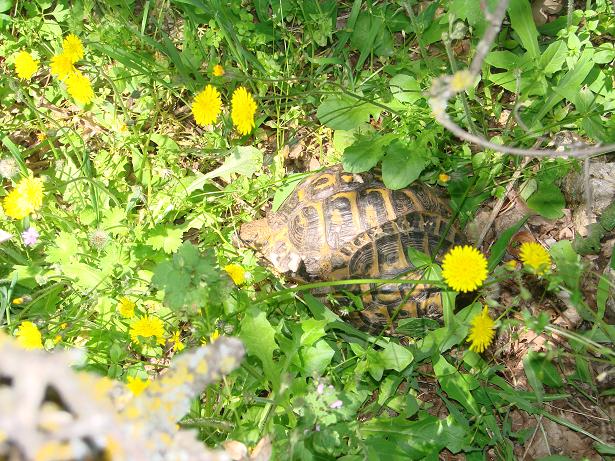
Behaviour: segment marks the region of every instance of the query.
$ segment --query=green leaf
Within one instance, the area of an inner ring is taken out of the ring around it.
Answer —
[[[405,103],[413,103],[423,98],[423,97],[420,85],[414,77],[403,74],[398,74],[391,79],[390,84],[391,94],[399,101]]]
[[[231,174],[238,174],[244,176],[250,177],[262,167],[263,157],[263,152],[258,148],[251,146],[236,146],[229,150],[229,154],[221,166],[204,175],[205,180],[220,177],[229,183]]]
[[[428,154],[420,150],[416,145],[412,146],[407,146],[397,139],[394,139],[385,149],[386,154],[382,162],[382,171],[383,181],[386,187],[390,189],[400,189],[405,187],[417,179],[428,163]]]
[[[303,348],[300,350],[296,360],[292,360],[302,371],[307,377],[315,374],[322,375],[331,362],[332,359],[335,354],[335,350],[324,340],[320,340],[312,346]]]
[[[397,135],[391,134],[384,135],[366,136],[361,136],[350,146],[346,148],[342,161],[345,171],[356,173],[367,171],[376,165],[385,153],[385,147],[395,139]]]
[[[550,75],[561,70],[566,58],[567,50],[567,46],[563,41],[559,40],[550,44],[541,55],[538,68],[545,74],[550,76]]]
[[[562,240],[552,245],[550,249],[550,253],[557,267],[558,274],[561,275],[565,285],[574,291],[578,289],[583,271],[583,267],[580,256],[576,252],[573,247],[571,241],[567,240]]]
[[[449,397],[456,400],[464,406],[464,408],[476,415],[479,414],[478,406],[470,390],[478,388],[478,383],[475,378],[469,375],[460,373],[456,368],[446,361],[443,356],[438,355],[433,362],[434,371],[443,390],[447,393]]]
[[[487,54],[485,61],[488,64],[500,69],[511,70],[517,67],[519,56],[515,54],[510,51],[505,50],[503,51],[493,51]]]
[[[8,11],[11,10],[11,9],[13,5],[13,0],[0,0],[0,13],[3,13]]]
[[[77,259],[77,255],[83,253],[83,252],[76,237],[72,233],[61,231],[55,240],[55,245],[48,248],[47,252],[46,261],[50,263],[59,263],[60,265],[65,264],[73,260]]]
[[[382,363],[385,369],[392,369],[396,371],[401,372],[412,362],[414,358],[412,353],[406,348],[395,343],[389,343],[385,349],[380,352]]]
[[[273,359],[274,352],[279,349],[275,339],[275,331],[268,320],[265,312],[261,311],[258,308],[254,307],[245,312],[245,316],[241,322],[239,336],[246,348],[248,355],[255,356],[262,362],[264,371],[266,376],[276,387],[280,381],[280,374]]]
[[[147,244],[151,246],[155,250],[162,250],[168,254],[172,254],[179,248],[182,243],[183,231],[181,228],[173,228],[167,225],[158,225],[149,232],[149,236],[146,241]]]
[[[434,371],[440,384],[449,397],[459,402],[469,411],[476,415],[479,414],[478,406],[470,391],[478,387],[478,383],[475,378],[469,375],[461,373],[442,356],[438,354],[433,363]]]
[[[536,367],[535,363],[532,359],[532,355],[533,351],[531,351],[524,357],[523,362],[524,370],[529,383],[535,393],[538,402],[542,403],[544,395],[544,389],[541,381],[538,376]]]
[[[301,336],[300,342],[301,346],[311,346],[320,339],[326,335],[324,328],[329,322],[326,320],[318,320],[310,318],[302,321],[301,324],[301,328],[303,332]]]
[[[559,188],[551,182],[546,182],[542,181],[538,183],[538,189],[531,195],[527,201],[528,207],[539,213],[541,215],[549,219],[556,219],[562,217],[564,214],[563,209],[565,206],[565,199]]]
[[[528,351],[527,360],[528,365],[532,368],[537,379],[545,385],[558,388],[563,386],[563,381],[559,373],[556,368],[546,356],[544,353],[540,353],[533,351]],[[524,366],[525,368],[525,361]]]
[[[492,247],[488,261],[488,271],[492,272],[499,263],[504,255],[506,255],[507,247],[511,239],[525,223],[530,216],[526,216],[520,220],[503,232]]]
[[[380,460],[385,459],[416,460],[437,459],[437,453],[446,448],[455,453],[459,452],[466,443],[465,439],[467,430],[462,424],[450,415],[445,419],[438,419],[431,415],[423,414],[417,421],[409,421],[403,417],[382,417],[370,419],[359,426],[360,433],[366,440],[366,444],[372,450],[376,450],[376,442],[383,439],[390,442],[367,458]]]
[[[360,125],[369,121],[371,114],[375,119],[380,116],[381,109],[370,103],[351,96],[343,94],[339,96],[331,96],[325,99],[320,105],[317,110],[317,116],[320,122],[335,130],[352,130]]]
[[[70,262],[62,265],[62,271],[64,275],[74,280],[75,284],[84,291],[92,291],[97,288],[101,288],[100,286],[105,279],[104,274],[99,270],[94,269],[88,264],[77,262]]]
[[[282,204],[294,190],[299,182],[305,178],[302,176],[298,176],[298,177],[287,181],[284,185],[276,190],[272,203],[272,211],[277,211]]]
[[[538,43],[538,32],[532,14],[530,3],[526,0],[511,0],[508,7],[508,12],[513,30],[518,34],[522,45],[528,52],[532,58],[537,59],[540,55]]]

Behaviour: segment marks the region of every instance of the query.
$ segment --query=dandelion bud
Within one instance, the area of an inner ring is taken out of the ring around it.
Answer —
[[[110,238],[107,232],[101,229],[97,229],[91,233],[89,237],[89,242],[92,247],[98,250],[102,250],[109,242]]]
[[[5,157],[7,158],[0,159],[0,177],[7,179],[14,177],[18,173],[19,169],[17,163],[14,159],[10,157]]]

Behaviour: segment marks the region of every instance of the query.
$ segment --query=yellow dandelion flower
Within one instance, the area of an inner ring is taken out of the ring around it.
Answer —
[[[94,92],[92,88],[90,80],[80,72],[76,71],[68,76],[66,82],[68,92],[74,99],[79,104],[85,105],[91,102],[94,98]]]
[[[216,341],[220,336],[220,334],[219,330],[216,329],[210,336],[210,342],[212,343]]]
[[[525,242],[520,247],[519,257],[524,264],[532,269],[536,275],[540,275],[544,274],[551,268],[551,259],[549,253],[545,250],[543,246],[535,242]]]
[[[491,344],[495,335],[495,330],[494,328],[495,322],[489,315],[487,306],[485,306],[481,313],[477,315],[472,319],[469,333],[467,341],[471,343],[470,350],[481,353]]]
[[[24,218],[34,211],[32,204],[28,201],[27,197],[23,196],[15,187],[4,199],[3,204],[4,213],[11,218],[19,220]]]
[[[127,379],[126,387],[136,396],[140,395],[151,383],[147,380],[142,380],[142,379],[129,376]]]
[[[58,334],[58,335],[55,336],[53,341],[55,345],[59,344],[62,340],[62,336]]]
[[[69,34],[63,41],[63,53],[70,58],[73,63],[78,61],[84,57],[84,48],[81,40],[74,34]]]
[[[50,65],[51,73],[56,76],[61,80],[65,80],[69,75],[73,74],[76,70],[73,64],[72,57],[64,53],[57,55],[53,56]]]
[[[453,75],[451,79],[450,84],[451,89],[455,92],[459,92],[471,87],[474,81],[475,77],[470,71],[466,70],[462,70],[457,72]]]
[[[205,89],[196,96],[192,105],[192,110],[196,123],[201,126],[209,125],[215,122],[221,110],[222,103],[220,94],[217,89],[211,85],[207,85]]]
[[[122,297],[119,299],[119,303],[117,307],[119,312],[122,317],[126,318],[130,318],[134,317],[136,304],[133,301],[126,297]]]
[[[17,330],[15,335],[17,339],[18,344],[27,349],[43,349],[42,336],[37,326],[33,323],[29,321],[25,321],[20,324]]]
[[[229,264],[224,267],[224,269],[231,278],[236,285],[242,285],[246,280],[244,267],[236,264]]]
[[[456,246],[449,251],[444,257],[442,265],[442,275],[447,284],[454,290],[464,292],[474,291],[481,286],[487,277],[487,261],[483,255],[475,248],[467,246]]]
[[[450,179],[450,176],[447,174],[443,172],[441,173],[440,173],[438,177],[439,181],[443,183],[447,183]]]
[[[180,333],[181,332],[177,331],[172,335],[171,341],[173,344],[176,351],[178,352],[184,349],[185,345],[181,342]]]
[[[255,125],[254,121],[254,117],[257,107],[256,103],[250,93],[243,87],[238,87],[234,92],[232,98],[232,102],[231,117],[234,125],[241,135],[248,135]]]
[[[147,316],[139,317],[134,321],[133,321],[130,328],[130,335],[133,342],[139,343],[139,337],[147,338],[154,337],[158,344],[164,344],[164,329],[162,320],[156,317],[152,317],[145,315]]]
[[[16,186],[16,190],[29,202],[33,211],[35,211],[41,208],[43,201],[43,182],[41,178],[26,177],[19,182]]]
[[[225,72],[223,66],[219,64],[216,64],[213,68],[213,76],[217,77],[222,76],[223,76]]]
[[[14,64],[17,76],[21,79],[27,80],[31,79],[33,75],[37,72],[38,68],[39,61],[34,59],[34,57],[29,53],[25,51],[21,51],[16,55]]]

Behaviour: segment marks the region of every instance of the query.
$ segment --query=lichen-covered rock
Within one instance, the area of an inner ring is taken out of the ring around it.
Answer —
[[[205,386],[236,368],[244,353],[242,342],[233,338],[220,338],[212,344],[178,356],[164,375],[155,381],[139,396],[131,397],[124,385],[108,379],[74,371],[69,365],[75,362],[75,351],[51,354],[40,350],[28,351],[20,348],[13,339],[0,332],[0,461],[15,460],[56,461],[73,460],[154,461],[222,461],[231,459],[225,452],[208,450],[197,440],[195,432],[178,429],[177,421],[188,412],[191,400],[202,392]]]

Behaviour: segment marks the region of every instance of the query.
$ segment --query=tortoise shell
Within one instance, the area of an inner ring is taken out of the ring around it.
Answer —
[[[460,238],[457,228],[450,225],[451,211],[442,198],[431,188],[421,183],[401,190],[388,190],[377,175],[372,173],[353,174],[344,172],[340,164],[316,174],[299,184],[277,211],[260,220],[241,226],[239,237],[243,242],[258,249],[275,269],[296,282],[309,282],[360,279],[420,279],[422,274],[418,273],[408,257],[408,249],[413,248],[428,254],[436,259]],[[385,283],[349,284],[344,286],[330,287],[314,293],[328,301],[342,307],[338,312],[347,312],[349,321],[361,329],[373,333],[395,334],[399,320],[411,317],[440,317],[442,309],[441,295],[438,289],[421,284]],[[343,307],[352,304],[352,298],[359,299],[363,309],[349,312]]]

